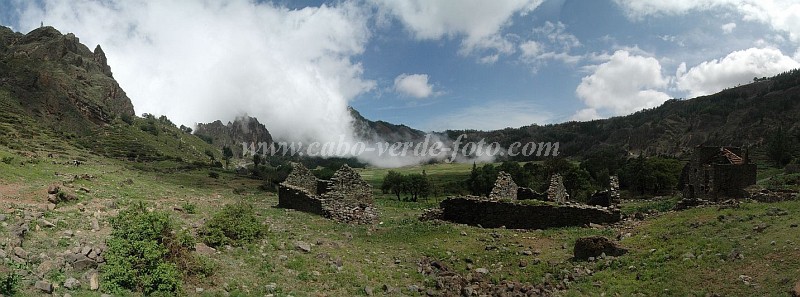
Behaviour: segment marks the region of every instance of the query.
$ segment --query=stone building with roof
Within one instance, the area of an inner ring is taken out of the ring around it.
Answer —
[[[717,201],[726,198],[742,198],[747,196],[745,188],[756,183],[756,165],[749,162],[747,156],[742,154],[742,150],[737,147],[705,146],[696,147],[691,160],[685,166],[681,175],[680,185],[684,198],[692,199],[699,198]]]

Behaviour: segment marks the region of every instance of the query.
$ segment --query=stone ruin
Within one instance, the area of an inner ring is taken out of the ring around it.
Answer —
[[[749,194],[745,191],[747,187],[756,183],[756,165],[749,162],[747,156],[743,156],[741,149],[737,147],[701,146],[696,148],[691,160],[683,169],[679,185],[682,191],[684,199],[706,199],[714,201],[720,201],[729,198],[745,198]]]
[[[371,224],[377,222],[378,213],[373,204],[372,189],[370,185],[362,179],[358,173],[347,165],[343,165],[334,175],[331,180],[325,180],[317,179],[306,167],[299,163],[294,163],[292,171],[284,182],[279,185],[279,200],[278,207],[294,209],[320,215],[338,222],[360,224]]]
[[[557,173],[552,175],[549,187],[547,191],[547,196],[549,201],[554,201],[560,203],[564,203],[569,200],[569,196],[563,183],[563,177]]]
[[[588,199],[587,204],[591,205],[609,207],[618,204],[620,199],[619,188],[619,182],[617,176],[611,176],[609,179],[609,187],[605,190],[595,193]]]
[[[553,174],[547,194],[540,194],[528,188],[518,187],[509,174],[500,172],[489,197],[464,196],[458,197],[450,197],[441,202],[438,210],[426,212],[421,219],[428,220],[434,215],[441,219],[453,222],[492,228],[503,227],[515,229],[540,229],[556,227],[577,226],[583,226],[592,223],[614,223],[621,220],[621,212],[615,208],[584,205],[568,202],[569,197],[563,184],[563,178],[558,174]],[[546,201],[539,204],[520,201],[531,199]],[[512,199],[504,201],[500,199]]]
[[[519,188],[512,178],[511,175],[503,171],[500,171],[497,178],[493,188],[489,196],[489,200],[495,200],[506,199],[517,200],[518,187]]]
[[[575,204],[554,204],[550,203],[534,204],[529,204],[517,202],[493,201],[482,199],[476,199],[472,197],[450,197],[440,203],[441,214],[440,219],[452,222],[488,228],[496,228],[503,227],[511,229],[540,229],[573,226],[583,226],[594,223],[595,224],[614,223],[621,220],[621,213],[619,209]]]

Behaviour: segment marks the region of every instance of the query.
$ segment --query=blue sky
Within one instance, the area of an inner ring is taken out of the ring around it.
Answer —
[[[510,0],[506,1],[450,0],[277,1],[273,2],[219,1],[204,4],[197,1],[43,1],[0,0],[0,23],[26,33],[43,22],[65,32],[74,32],[87,46],[102,45],[116,78],[131,98],[138,113],[165,114],[178,123],[190,124],[218,119],[227,120],[244,113],[258,117],[279,138],[320,138],[348,133],[346,105],[353,106],[369,119],[405,124],[422,130],[469,129],[495,129],[611,117],[657,106],[671,98],[688,98],[715,92],[765,76],[800,67],[800,3],[786,0],[664,0]]]

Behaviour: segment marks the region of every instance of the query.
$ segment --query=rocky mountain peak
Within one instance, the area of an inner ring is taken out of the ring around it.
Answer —
[[[56,129],[71,130],[84,130],[88,127],[109,124],[117,115],[134,115],[134,109],[131,101],[119,85],[113,78],[105,54],[99,45],[92,51],[80,41],[78,37],[71,33],[63,34],[53,27],[45,26],[33,30],[27,34],[16,33],[8,28],[0,27],[0,89],[9,91],[25,110],[29,110],[32,116],[40,117]]]

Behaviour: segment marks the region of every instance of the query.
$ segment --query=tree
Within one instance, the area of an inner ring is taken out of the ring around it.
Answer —
[[[406,185],[406,177],[402,174],[398,172],[390,170],[384,178],[383,182],[381,186],[381,190],[385,193],[392,193],[396,195],[399,202],[401,199],[400,195],[404,192],[404,188]]]
[[[466,181],[468,189],[469,189],[472,195],[481,196],[488,196],[492,188],[497,177],[498,171],[492,164],[487,164],[479,168],[473,163],[473,169],[470,175],[470,178]]]
[[[262,158],[260,154],[256,153],[257,154],[253,154],[254,171],[258,171],[258,167],[262,161]]]
[[[792,146],[791,139],[788,134],[781,125],[774,134],[770,138],[767,144],[767,156],[778,166],[782,167],[789,163],[792,157],[791,150]]]
[[[426,197],[429,195],[431,187],[427,179],[426,175],[420,174],[409,174],[405,179],[405,189],[407,193],[411,196],[410,201],[417,202],[419,197]]]
[[[234,155],[230,147],[226,146],[224,146],[223,149],[223,157],[225,161],[226,165],[226,169],[227,167],[228,169],[230,160],[233,156]]]
[[[179,126],[180,130],[184,132],[184,133],[191,134],[193,131],[193,129],[184,125]]]

